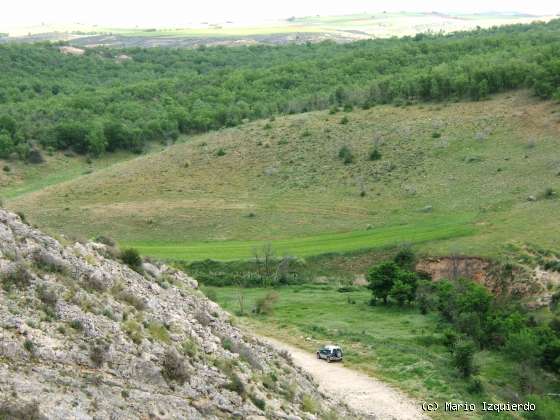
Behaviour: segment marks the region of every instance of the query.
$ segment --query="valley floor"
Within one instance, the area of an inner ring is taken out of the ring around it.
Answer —
[[[364,374],[345,367],[340,364],[331,364],[327,366],[325,361],[317,359],[314,354],[271,338],[262,338],[275,349],[289,352],[295,364],[310,374],[319,385],[319,390],[330,397],[337,398],[366,419],[384,419],[415,420],[428,418],[421,413],[419,408],[421,404],[413,401],[398,391],[390,387],[384,383]]]

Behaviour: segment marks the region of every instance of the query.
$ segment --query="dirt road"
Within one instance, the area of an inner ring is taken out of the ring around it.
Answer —
[[[288,351],[291,355],[295,364],[311,374],[319,386],[319,390],[344,402],[352,409],[365,418],[386,420],[393,419],[403,420],[422,419],[428,419],[422,413],[420,405],[386,384],[359,372],[345,367],[340,363],[328,363],[323,360],[316,359],[316,355],[267,337],[262,339],[276,348]]]

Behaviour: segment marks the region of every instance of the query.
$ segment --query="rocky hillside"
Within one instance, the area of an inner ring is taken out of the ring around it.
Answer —
[[[293,366],[289,357],[277,351],[235,327],[228,314],[197,291],[197,282],[183,273],[168,266],[145,262],[134,270],[118,261],[118,253],[112,246],[96,243],[64,245],[26,224],[16,215],[0,209],[0,418],[99,419],[157,418],[166,419],[260,418],[296,419],[353,417],[345,407],[327,399],[316,390],[316,386],[308,376]]]

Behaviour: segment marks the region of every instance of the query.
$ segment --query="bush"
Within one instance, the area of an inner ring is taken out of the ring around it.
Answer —
[[[353,163],[354,159],[353,155],[350,149],[346,146],[342,146],[339,150],[338,157],[342,160],[344,164],[349,164]]]
[[[35,348],[35,344],[30,339],[26,339],[24,342],[23,346],[25,350],[31,354],[34,354]]]
[[[162,373],[165,378],[169,381],[175,381],[182,385],[186,381],[188,381],[190,376],[188,370],[187,366],[183,357],[182,358],[174,347],[169,347],[166,351],[164,355],[162,363],[163,369]]]
[[[416,261],[416,257],[413,251],[409,247],[405,247],[400,250],[395,256],[393,260],[398,266],[404,269],[411,271],[415,270]]]
[[[509,335],[504,348],[504,352],[512,359],[519,362],[524,361],[531,363],[536,361],[542,353],[542,349],[538,342],[538,338],[534,332],[530,328],[525,328],[520,331]]]
[[[139,311],[145,310],[146,306],[146,302],[142,298],[135,295],[132,291],[128,290],[123,290],[118,293],[116,297],[120,300],[132,306]]]
[[[469,378],[476,370],[474,365],[474,361],[475,347],[473,343],[469,341],[460,341],[455,344],[453,352],[453,364],[464,378]]]
[[[340,124],[345,125],[349,123],[349,121],[348,117],[344,116],[340,121]]]
[[[22,290],[30,286],[33,277],[23,262],[17,262],[8,273],[5,274],[2,279],[2,285],[5,290],[10,290],[12,286]]]
[[[216,156],[219,156],[220,157],[225,155],[226,153],[224,149],[223,148],[219,148],[216,152]]]
[[[369,160],[371,161],[375,161],[380,160],[382,156],[380,152],[377,148],[375,148],[370,152],[369,156]]]
[[[262,399],[253,394],[251,394],[250,397],[251,400],[255,406],[264,411],[266,406],[266,404],[265,400]]]
[[[110,348],[108,344],[103,342],[98,342],[91,345],[89,353],[89,357],[92,362],[96,368],[102,367],[105,362],[106,362],[108,353]]]
[[[480,378],[472,378],[472,379],[467,387],[467,391],[471,394],[478,395],[482,394],[484,390],[484,386]]]
[[[274,292],[269,292],[263,297],[257,299],[255,308],[254,313],[261,315],[268,315],[272,314],[274,308],[274,304],[278,301],[279,297],[278,293]]]
[[[309,413],[316,414],[318,411],[318,407],[317,403],[310,395],[306,394],[305,394],[302,399],[302,410]]]
[[[127,265],[132,269],[136,271],[141,271],[142,259],[137,249],[131,248],[127,248],[122,251],[120,257],[123,263]]]
[[[225,385],[225,389],[227,389],[233,392],[235,392],[239,395],[244,399],[246,396],[246,391],[245,386],[243,382],[239,376],[235,373],[231,373],[230,377],[229,378],[229,382]]]
[[[57,302],[58,302],[58,296],[56,292],[52,289],[48,288],[44,285],[40,285],[37,290],[37,294],[40,300],[47,306],[53,308],[55,307]]]

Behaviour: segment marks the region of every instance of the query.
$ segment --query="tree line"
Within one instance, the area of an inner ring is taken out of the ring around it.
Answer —
[[[154,48],[111,49],[102,47],[87,49],[83,56],[64,55],[59,51],[60,44],[44,43],[30,45],[8,44],[0,46],[0,158],[28,158],[37,147],[55,150],[73,149],[77,153],[95,155],[121,149],[141,152],[146,142],[156,140],[173,141],[181,134],[196,133],[240,124],[244,121],[280,114],[296,113],[336,106],[372,106],[389,103],[402,104],[420,101],[481,100],[490,94],[518,88],[530,88],[541,98],[560,98],[560,21],[519,25],[447,34],[422,34],[412,37],[370,40],[341,45],[330,42],[303,45],[223,47],[188,49]],[[118,60],[124,54],[131,59]]]
[[[442,340],[451,352],[458,371],[465,377],[470,378],[478,370],[473,360],[476,351],[489,349],[500,352],[519,364],[522,371],[521,379],[525,378],[522,373],[538,367],[560,375],[560,318],[557,314],[560,294],[555,294],[550,306],[552,317],[548,320],[539,320],[517,300],[503,296],[494,296],[484,286],[465,278],[433,282],[428,274],[414,271],[415,257],[411,250],[404,249],[397,254],[393,260],[385,261],[372,267],[369,271],[367,277],[373,296],[371,304],[375,306],[379,301],[386,305],[393,302],[399,305],[414,305],[424,314],[434,312],[439,315],[443,331]]]

